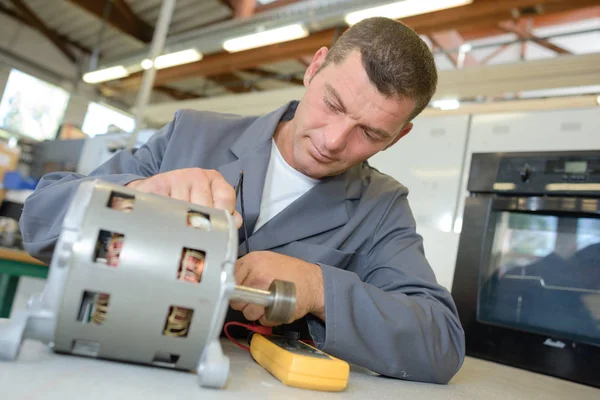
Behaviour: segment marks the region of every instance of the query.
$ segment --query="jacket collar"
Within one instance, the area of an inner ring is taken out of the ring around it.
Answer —
[[[282,121],[292,119],[298,104],[298,101],[291,101],[279,108],[263,116],[258,117],[234,143],[230,149],[237,158],[241,158],[246,154],[255,150],[266,143],[271,141],[278,125]]]

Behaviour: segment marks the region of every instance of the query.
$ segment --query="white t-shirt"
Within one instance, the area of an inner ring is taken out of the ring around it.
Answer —
[[[271,149],[271,155],[266,174],[261,203],[260,212],[259,216],[255,225],[254,232],[284,209],[290,204],[308,191],[319,182],[319,180],[311,178],[297,171],[286,162],[279,151],[273,139]]]

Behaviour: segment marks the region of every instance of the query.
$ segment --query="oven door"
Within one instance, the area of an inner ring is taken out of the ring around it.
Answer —
[[[558,197],[498,197],[491,195],[467,198],[452,294],[456,301],[467,338],[467,354],[591,385],[600,387],[600,266],[600,200],[590,198]]]

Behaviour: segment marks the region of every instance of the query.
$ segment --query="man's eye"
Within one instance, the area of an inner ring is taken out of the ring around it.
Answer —
[[[326,99],[324,99],[324,101],[328,108],[332,110],[332,111],[336,111],[337,112],[338,110],[333,104]]]
[[[374,136],[367,131],[363,129],[363,133],[366,138],[371,141],[374,141],[378,138]]]

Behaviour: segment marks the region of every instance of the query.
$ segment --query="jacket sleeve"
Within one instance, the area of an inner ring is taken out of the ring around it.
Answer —
[[[399,193],[394,197],[375,230],[369,253],[364,256],[359,271],[349,271],[321,264],[325,288],[325,323],[312,315],[307,316],[309,331],[317,347],[328,353],[386,376],[411,380],[445,384],[452,378],[462,365],[465,353],[464,332],[454,303],[449,291],[437,284],[432,270],[425,257],[421,236],[417,234],[414,220],[405,195]]]
[[[166,125],[152,136],[145,144],[138,149],[121,150],[110,159],[86,176],[79,174],[67,172],[54,172],[43,176],[35,190],[25,201],[21,217],[19,222],[25,250],[32,256],[44,262],[49,263],[56,243],[61,230],[61,226],[72,197],[81,182],[88,180],[97,179],[121,185],[125,185],[135,180],[151,176],[159,172],[161,162],[167,147],[177,119],[177,114],[175,119]]]

